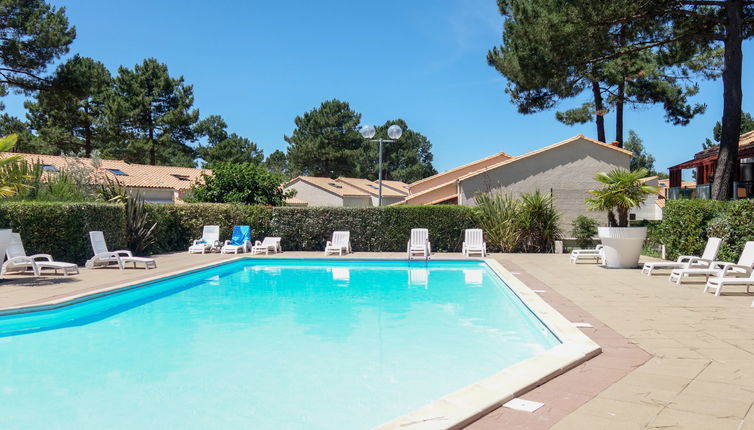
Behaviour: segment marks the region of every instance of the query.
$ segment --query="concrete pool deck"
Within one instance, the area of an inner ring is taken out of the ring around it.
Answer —
[[[557,429],[634,429],[657,428],[697,429],[754,429],[754,309],[750,308],[751,298],[741,289],[731,288],[720,297],[703,293],[701,284],[675,285],[669,283],[666,276],[645,277],[637,270],[607,270],[592,264],[569,265],[567,255],[539,254],[493,254],[495,258],[533,289],[541,290],[540,296],[571,321],[589,322],[595,327],[581,329],[604,348],[605,353],[521,396],[526,399],[542,401],[546,406],[531,414],[499,408],[468,427],[474,429],[552,428]],[[0,284],[0,308],[42,305],[128,283],[133,283],[235,258],[231,255],[192,255],[177,253],[157,256],[158,270],[82,269],[81,276],[33,278],[22,275],[8,275]],[[404,253],[355,253],[350,258],[406,258]],[[322,252],[284,252],[279,258],[323,257]],[[464,258],[459,254],[436,254],[435,258]]]

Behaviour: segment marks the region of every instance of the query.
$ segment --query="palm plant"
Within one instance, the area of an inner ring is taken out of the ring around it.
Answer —
[[[519,211],[520,203],[510,195],[502,194],[495,194],[493,195],[481,193],[476,195],[477,210],[480,222],[480,226],[485,232],[486,237],[492,247],[502,252],[514,252],[519,243],[521,233],[518,228],[517,221]]]
[[[586,199],[589,210],[596,211],[607,211],[608,217],[608,227],[628,227],[629,213],[631,208],[640,206],[649,195],[659,193],[659,187],[645,184],[642,179],[648,176],[648,170],[643,168],[632,171],[620,168],[607,173],[601,172],[596,175],[594,179],[605,185],[601,189],[588,191],[593,197]]]
[[[31,188],[24,182],[29,179],[27,166],[21,155],[12,155],[0,159],[0,197],[5,198],[17,195],[23,190]],[[16,143],[18,136],[14,134],[0,138],[0,153],[10,152]]]

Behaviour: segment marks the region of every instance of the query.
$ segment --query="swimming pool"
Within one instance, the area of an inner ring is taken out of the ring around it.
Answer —
[[[265,260],[243,259],[55,310],[0,317],[0,412],[5,428],[117,429],[148,428],[246,428],[367,429],[413,410],[509,366],[557,346],[561,342],[482,261],[301,260]]]

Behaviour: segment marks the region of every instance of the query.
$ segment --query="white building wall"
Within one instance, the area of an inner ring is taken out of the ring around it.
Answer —
[[[630,212],[635,218],[637,220],[662,220],[662,209],[656,204],[658,195],[654,194],[647,197],[644,203],[638,208],[633,208]],[[648,185],[658,186],[658,179],[656,178],[645,183]]]
[[[515,196],[536,191],[553,194],[555,205],[562,214],[561,225],[567,237],[570,233],[572,220],[580,215],[586,215],[596,219],[605,224],[606,214],[587,211],[585,200],[588,196],[587,190],[595,189],[601,186],[594,178],[596,173],[609,171],[619,167],[628,169],[630,161],[628,154],[583,140],[574,141],[504,165],[481,174],[464,179],[459,184],[459,204],[468,205],[476,205],[474,197],[477,192],[496,192],[509,193]]]
[[[348,207],[368,207],[372,206],[372,202],[370,196],[345,196],[343,199],[343,206]]]
[[[309,203],[309,206],[340,207],[344,206],[344,200],[341,196],[334,194],[312,185],[299,179],[289,184],[285,188],[286,190],[293,189],[297,191],[295,197]]]
[[[163,204],[170,203],[174,203],[175,190],[171,188],[150,188],[128,187],[128,191],[131,193],[140,192],[144,200],[149,203],[159,203]]]

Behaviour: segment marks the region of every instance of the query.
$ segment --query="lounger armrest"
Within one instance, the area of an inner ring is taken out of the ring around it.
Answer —
[[[695,256],[690,256],[682,255],[677,258],[676,262],[680,263],[684,263],[689,261],[690,260],[699,258]]]
[[[119,257],[117,253],[107,251],[109,252],[98,253],[100,254],[95,254],[92,258],[92,260],[97,259],[116,259]]]
[[[118,250],[113,252],[117,257],[133,257],[132,252],[129,250]]]
[[[19,256],[8,259],[5,263],[10,265],[21,264],[33,264],[34,262],[33,258],[26,256]]]
[[[737,275],[742,273],[749,276],[752,272],[752,267],[748,266],[729,263],[722,267],[721,277],[725,277],[727,273],[735,272]]]
[[[255,248],[256,247],[260,247],[262,244],[262,242],[258,240],[257,239],[254,243]]]
[[[327,241],[326,243],[326,247],[328,248],[332,246],[332,241]]]
[[[54,261],[51,255],[49,254],[36,254],[29,257],[30,258],[35,261],[38,260]]]
[[[231,240],[225,240],[223,244],[223,246],[226,246],[231,245]]]
[[[197,240],[193,240],[192,246],[195,246],[201,244],[206,244],[206,242],[201,239],[195,239]]]

